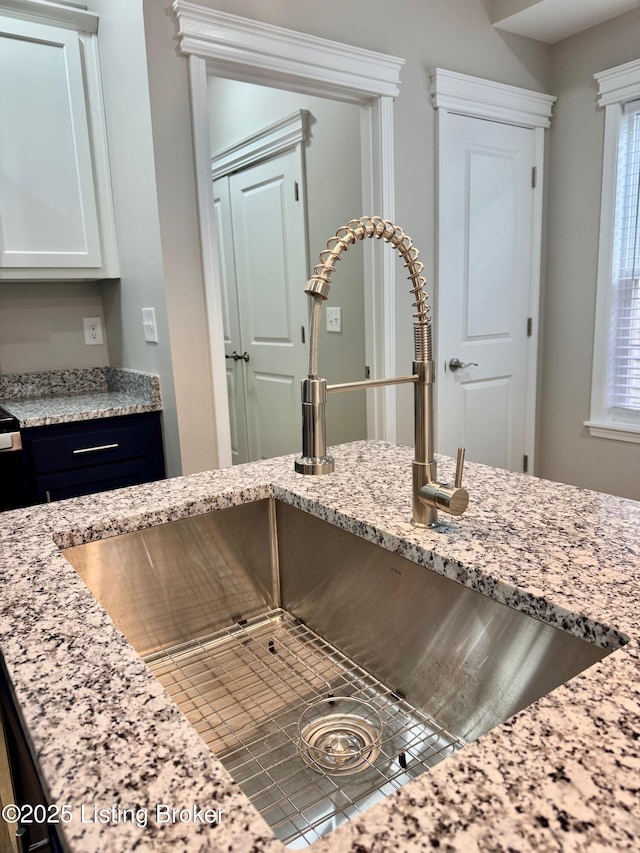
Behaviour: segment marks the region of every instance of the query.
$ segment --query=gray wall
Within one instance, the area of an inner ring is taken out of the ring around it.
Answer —
[[[5,374],[52,369],[97,367],[109,365],[108,340],[105,334],[105,344],[86,346],[84,340],[83,317],[103,317],[103,308],[99,285],[95,282],[0,283],[0,371]]]
[[[99,41],[113,193],[121,279],[101,283],[111,363],[115,366],[137,369],[159,374],[163,399],[163,421],[168,475],[180,473],[181,465],[175,394],[158,211],[141,2],[127,0],[95,0],[91,8],[100,15]],[[155,307],[159,340],[157,344],[144,342],[141,311],[143,307]]]
[[[187,61],[176,52],[175,20],[168,0],[156,0],[143,4],[155,174],[165,291],[166,295],[182,467],[184,474],[215,468],[218,464],[214,446],[214,427],[210,361],[204,287],[201,259],[190,117]]]
[[[144,17],[142,0],[94,0],[93,7],[100,15],[100,43],[121,276],[118,282],[103,282],[103,295],[112,364],[159,373],[161,381],[165,444],[168,474],[190,473],[216,467],[208,342],[196,212],[186,62],[174,55],[173,19],[164,20],[165,9],[158,2],[151,8],[162,16]],[[144,342],[141,308],[155,307],[159,338],[158,344]]]
[[[637,444],[592,437],[582,423],[589,419],[603,146],[604,110],[597,108],[595,73],[640,57],[640,13],[639,9],[558,43],[553,50],[553,94],[558,95],[550,135],[547,205],[546,280],[544,295],[542,370],[540,375],[538,473],[543,477],[640,499],[640,449]]]
[[[327,241],[341,225],[363,214],[360,151],[360,110],[358,106],[225,79],[210,78],[209,87],[211,150],[214,154],[300,109],[309,110],[309,137],[305,152],[310,273]],[[363,251],[357,246],[340,264],[327,306],[341,306],[343,327],[341,333],[327,333],[323,321],[320,345],[320,372],[331,383],[364,378],[365,352],[363,285]],[[364,393],[333,395],[327,407],[327,431],[329,443],[340,443],[366,437],[366,402]],[[300,293],[302,298],[304,284],[301,280]]]

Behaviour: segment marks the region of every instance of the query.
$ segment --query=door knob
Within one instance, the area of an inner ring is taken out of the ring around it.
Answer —
[[[478,366],[478,364],[472,362],[468,363],[464,363],[458,358],[455,357],[450,360],[448,365],[450,370],[454,372],[460,369],[464,369],[471,366]]]
[[[225,354],[225,359],[233,359],[234,361],[243,360],[247,363],[250,359],[249,353],[245,352],[241,355],[235,351],[231,354]]]

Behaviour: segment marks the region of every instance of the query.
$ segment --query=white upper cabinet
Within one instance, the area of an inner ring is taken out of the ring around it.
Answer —
[[[0,280],[64,279],[94,279],[119,276],[97,48],[97,17],[88,12],[63,9],[61,19],[55,18],[60,6],[37,2],[27,4],[18,0],[0,0]]]

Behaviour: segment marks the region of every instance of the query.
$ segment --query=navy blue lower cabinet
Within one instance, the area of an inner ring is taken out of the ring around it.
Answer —
[[[165,477],[165,470],[160,413],[154,412],[25,429],[21,431],[28,495],[30,503],[43,503],[158,480]]]

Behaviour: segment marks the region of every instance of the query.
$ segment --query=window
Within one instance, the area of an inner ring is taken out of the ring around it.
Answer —
[[[592,385],[591,418],[586,423],[592,435],[640,443],[640,60],[595,75],[599,89],[599,104],[605,107],[605,134],[594,353]]]
[[[621,126],[614,226],[612,289],[609,394],[611,407],[622,412],[640,412],[640,224],[639,220],[640,164],[640,101],[624,106]]]

